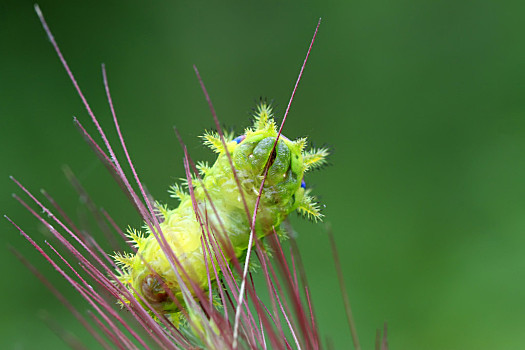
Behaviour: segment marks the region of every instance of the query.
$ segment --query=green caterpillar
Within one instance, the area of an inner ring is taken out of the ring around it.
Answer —
[[[255,225],[255,233],[261,238],[275,231],[279,233],[279,226],[290,213],[296,210],[316,221],[322,217],[315,199],[310,196],[303,179],[304,173],[325,164],[328,151],[324,148],[305,151],[307,140],[303,138],[293,141],[281,135],[273,153],[273,148],[278,134],[270,106],[262,102],[256,109],[253,127],[245,130],[244,134],[236,138],[225,136],[227,151],[217,133],[206,133],[203,137],[205,144],[219,155],[212,168],[200,163],[198,167],[202,181],[192,181],[194,197],[200,212],[206,212],[206,223],[213,233],[229,240],[236,256],[241,257],[248,247],[250,234],[251,222],[248,216],[226,152],[229,152],[249,210],[253,212],[266,165],[270,164],[261,197]],[[157,311],[168,314],[180,311],[165,290],[166,285],[176,298],[183,301],[182,293],[173,268],[150,229],[146,228],[148,235],[130,229],[129,235],[138,249],[136,254],[116,254],[115,259],[122,268],[120,280],[135,293],[139,293]],[[207,263],[203,252],[201,240],[203,229],[196,218],[192,197],[175,184],[170,192],[181,201],[173,211],[159,205],[159,210],[164,219],[159,226],[171,249],[190,279],[203,290],[208,290]],[[212,254],[207,254],[208,259],[218,259]],[[165,285],[159,283],[157,275],[161,278]],[[226,256],[226,260],[231,260],[232,256]],[[216,278],[210,273],[211,280]]]

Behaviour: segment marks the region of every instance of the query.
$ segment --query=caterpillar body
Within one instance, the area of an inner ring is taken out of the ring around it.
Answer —
[[[316,221],[322,218],[318,203],[311,197],[303,179],[304,173],[325,163],[328,152],[325,148],[306,150],[307,141],[305,137],[292,141],[282,135],[273,149],[278,134],[270,106],[261,102],[254,113],[254,125],[238,137],[225,135],[226,150],[218,134],[205,133],[203,142],[219,155],[213,166],[209,167],[202,163],[198,165],[201,180],[191,181],[192,196],[176,184],[171,189],[172,195],[180,200],[179,207],[171,210],[162,206],[158,208],[163,220],[159,226],[170,249],[180,263],[178,272],[186,284],[189,280],[204,290],[208,290],[208,278],[215,279],[214,274],[208,272],[209,266],[219,258],[214,251],[203,251],[202,236],[205,230],[209,230],[217,237],[224,252],[226,261],[232,260],[232,256],[241,257],[248,247],[251,228],[251,218],[247,214],[245,205],[253,212],[268,161],[268,169],[257,213],[254,232],[259,239],[273,232],[281,232],[280,225],[291,212],[297,211]],[[120,279],[123,284],[160,313],[173,314],[178,312],[184,298],[173,267],[150,228],[146,228],[146,235],[131,229],[129,235],[137,249],[136,254],[115,254],[115,260],[121,266]],[[177,303],[168,296],[172,293],[181,302]]]

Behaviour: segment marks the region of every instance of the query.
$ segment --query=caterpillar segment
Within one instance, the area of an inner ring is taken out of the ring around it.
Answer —
[[[203,290],[208,290],[208,275],[213,282],[216,278],[214,273],[207,273],[213,264],[218,267],[214,249],[203,251],[202,236],[207,229],[217,239],[226,260],[230,262],[232,253],[240,259],[248,247],[252,215],[267,162],[270,163],[263,189],[255,225],[255,233],[259,239],[277,230],[285,218],[295,210],[315,221],[322,219],[318,204],[305,185],[303,178],[306,172],[317,168],[325,163],[329,152],[325,148],[305,150],[307,142],[306,137],[293,141],[281,135],[272,154],[272,150],[278,133],[270,105],[262,103],[256,107],[253,126],[245,129],[245,133],[235,138],[231,135],[226,136],[226,150],[218,134],[209,131],[202,137],[205,145],[219,155],[211,168],[205,163],[197,163],[200,178],[192,181],[195,203],[189,193],[181,185],[173,185],[170,190],[171,196],[179,199],[179,206],[173,210],[157,204],[158,211],[162,217],[160,228],[173,254],[180,263],[178,274],[187,286],[192,282]],[[137,254],[117,253],[114,257],[120,268],[120,280],[138,297],[136,293],[161,314],[175,314],[180,311],[178,305],[184,305],[184,297],[174,269],[150,229],[146,225],[144,234],[131,228],[127,234],[137,249]],[[226,152],[229,152],[240,184],[239,188]],[[171,293],[179,300],[178,304],[170,298]],[[243,196],[251,214],[246,213]],[[195,204],[200,217],[195,213]],[[166,287],[172,292],[167,294]]]

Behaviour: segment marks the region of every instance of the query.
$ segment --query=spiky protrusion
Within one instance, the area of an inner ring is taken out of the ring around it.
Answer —
[[[323,219],[322,218],[324,215],[320,212],[319,204],[316,200],[314,196],[309,196],[310,190],[306,190],[302,201],[299,205],[297,209],[300,213],[312,220],[316,222]]]
[[[272,129],[276,132],[276,125],[273,118],[273,110],[271,106],[264,101],[257,106],[255,115],[254,116],[254,126],[255,130],[263,130]]]
[[[143,245],[146,238],[143,232],[137,230],[133,228],[129,227],[126,235],[130,240],[129,242],[133,244],[137,249],[140,249]]]
[[[181,202],[185,200],[189,197],[189,194],[183,190],[179,184],[173,184],[168,191],[168,192],[170,195],[170,197],[178,199]]]
[[[316,148],[303,152],[303,158],[305,166],[306,166],[305,171],[309,171],[314,169],[319,168],[326,164],[326,158],[328,157],[329,153],[328,149],[324,148],[314,149]]]

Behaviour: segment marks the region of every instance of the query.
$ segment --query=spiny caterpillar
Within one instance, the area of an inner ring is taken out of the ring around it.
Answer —
[[[323,148],[305,151],[307,140],[303,138],[293,141],[281,135],[275,145],[278,134],[271,107],[261,102],[254,113],[254,125],[236,138],[230,135],[225,136],[227,151],[217,133],[206,133],[203,137],[205,144],[219,155],[212,168],[202,163],[197,166],[201,179],[193,179],[190,186],[194,197],[175,184],[171,190],[172,196],[180,200],[179,207],[171,210],[159,204],[158,208],[163,220],[159,228],[187,276],[179,272],[186,284],[188,278],[203,290],[208,290],[208,278],[215,279],[213,273],[208,273],[211,259],[217,259],[216,253],[203,252],[201,237],[207,229],[220,238],[221,249],[227,253],[229,244],[237,258],[242,257],[248,247],[251,228],[251,220],[244,205],[243,197],[252,214],[267,165],[268,169],[255,222],[255,233],[259,239],[274,232],[282,233],[281,224],[286,217],[295,210],[316,221],[322,217],[315,199],[311,197],[303,179],[304,173],[325,164],[328,150]],[[181,311],[167,293],[166,286],[179,301],[183,302],[183,296],[173,267],[150,228],[146,227],[147,235],[134,230],[129,230],[129,235],[137,249],[137,254],[116,254],[115,259],[122,268],[120,280],[137,297],[137,293],[160,313],[171,314]],[[201,216],[200,222],[195,213],[196,207]],[[225,259],[230,261],[232,257],[226,254]],[[230,160],[235,170],[234,174]],[[239,181],[242,193],[238,186]]]

